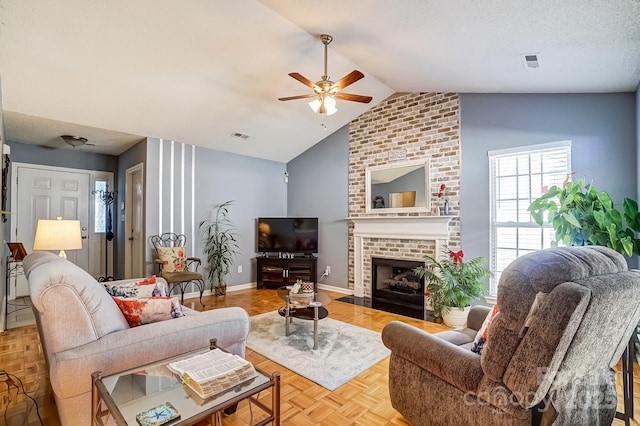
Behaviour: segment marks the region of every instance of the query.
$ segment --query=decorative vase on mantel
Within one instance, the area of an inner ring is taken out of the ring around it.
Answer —
[[[449,204],[447,200],[445,200],[443,210],[443,215],[448,216],[449,214]]]

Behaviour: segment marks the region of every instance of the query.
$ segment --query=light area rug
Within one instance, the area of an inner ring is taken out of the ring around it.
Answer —
[[[313,351],[313,321],[295,318],[290,325],[290,336],[285,336],[285,319],[275,311],[250,317],[251,327],[247,343],[248,348],[332,391],[357,376],[364,371],[389,356],[390,352],[383,344],[380,333],[329,318],[318,320],[318,349]]]

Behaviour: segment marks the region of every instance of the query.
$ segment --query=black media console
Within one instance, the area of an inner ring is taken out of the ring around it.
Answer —
[[[287,285],[293,285],[299,279],[306,281],[310,281],[314,283],[314,288],[317,292],[317,257],[311,256],[284,258],[264,256],[256,257],[257,269],[257,288],[278,288]]]

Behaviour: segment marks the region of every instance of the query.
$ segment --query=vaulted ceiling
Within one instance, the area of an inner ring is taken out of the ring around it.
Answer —
[[[553,93],[558,92],[634,92],[640,79],[640,0],[486,0],[481,2],[469,0],[233,0],[120,0],[98,1],[74,0],[0,0],[0,74],[8,140],[71,149],[58,137],[62,134],[76,134],[89,138],[90,146],[75,148],[117,155],[145,136],[159,137],[224,151],[287,162],[395,92]],[[304,100],[280,102],[279,97],[306,94],[312,90],[286,75],[295,71],[316,82],[323,75],[323,46],[318,37],[324,32],[335,37],[329,47],[328,74],[334,82],[356,68],[366,75],[344,91],[374,97],[370,104],[338,101],[338,112],[331,116],[314,114]],[[527,68],[521,55],[538,54],[539,68]],[[231,136],[236,132],[249,135],[248,140]]]

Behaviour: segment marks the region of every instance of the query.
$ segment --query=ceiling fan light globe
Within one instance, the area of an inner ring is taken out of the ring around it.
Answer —
[[[317,113],[322,103],[320,99],[317,98],[310,102],[309,101],[309,105],[311,109],[312,109],[314,113]]]
[[[326,113],[328,116],[331,115],[335,114],[337,112],[337,108],[335,106],[333,107],[326,107]]]
[[[330,109],[336,109],[336,99],[330,96],[326,96],[324,99],[324,102],[325,108]]]

